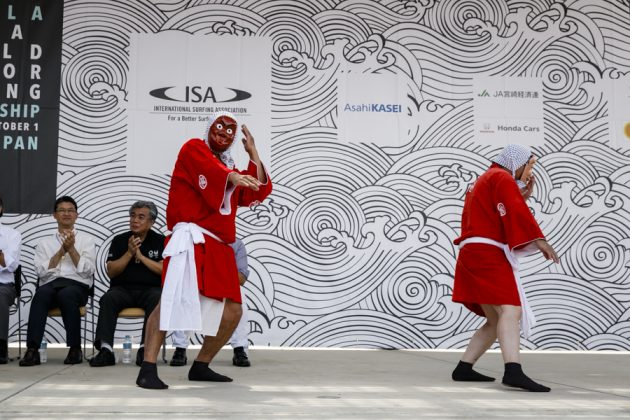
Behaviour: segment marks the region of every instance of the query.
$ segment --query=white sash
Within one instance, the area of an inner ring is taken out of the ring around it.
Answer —
[[[160,330],[165,331],[181,330],[186,331],[200,331],[205,335],[216,335],[223,313],[224,301],[218,301],[199,294],[194,248],[194,244],[205,243],[204,234],[223,243],[223,241],[211,232],[193,223],[179,222],[173,229],[173,233],[163,253],[163,257],[170,257],[161,297],[160,309]]]
[[[531,334],[531,330],[536,324],[536,319],[527,300],[524,290],[522,286],[520,276],[518,272],[519,268],[518,254],[522,253],[515,251],[511,251],[508,245],[488,238],[480,237],[472,237],[466,239],[459,244],[459,249],[463,248],[466,244],[473,243],[479,243],[492,245],[502,249],[512,268],[518,291],[521,303],[522,310],[521,323],[521,329],[525,338],[529,338]],[[523,252],[522,254],[526,254],[528,252]]]

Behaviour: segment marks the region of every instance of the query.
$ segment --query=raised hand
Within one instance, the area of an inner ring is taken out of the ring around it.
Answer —
[[[242,130],[245,136],[242,140],[245,150],[248,154],[253,161],[254,159],[254,155],[257,155],[257,151],[254,139],[247,127],[247,126],[243,125]]]
[[[533,188],[534,188],[536,182],[535,177],[533,174],[529,179],[524,189],[521,190],[521,193],[524,199],[527,201],[530,197],[533,192]]]

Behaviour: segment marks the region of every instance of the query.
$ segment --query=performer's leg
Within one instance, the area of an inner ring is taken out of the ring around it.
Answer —
[[[160,380],[157,374],[157,367],[156,363],[158,354],[165,337],[165,332],[159,330],[160,316],[160,306],[159,302],[148,319],[146,325],[145,348],[144,360],[141,366],[136,383],[140,387],[151,389],[165,389],[169,386]]]
[[[486,316],[486,322],[473,336],[462,358],[463,361],[473,364],[479,359],[496,340],[497,336],[498,314],[492,305],[481,305],[481,306]]]
[[[537,383],[524,374],[520,362],[520,327],[519,323],[521,316],[521,307],[509,305],[494,306],[499,314],[498,332],[498,336],[505,365],[505,372],[502,381],[502,383],[508,386],[522,388],[534,392],[549,392],[550,388]]]
[[[520,363],[520,327],[519,323],[521,318],[521,307],[510,305],[493,306],[499,315],[497,333],[504,361],[504,363]]]
[[[495,379],[477,372],[473,369],[474,363],[480,358],[495,341],[497,337],[498,314],[491,305],[481,305],[487,320],[485,324],[474,334],[461,360],[455,369],[452,374],[452,379],[456,381],[478,381],[483,382],[496,380]]]
[[[241,304],[235,302],[226,298],[225,305],[221,322],[216,336],[205,336],[202,346],[195,360],[206,363],[210,363],[219,350],[227,343],[241,318],[242,312]]]
[[[155,364],[160,350],[165,337],[166,332],[159,329],[160,319],[160,304],[158,303],[147,320],[145,328],[146,332],[144,341],[145,347],[145,351],[144,360],[151,363]]]
[[[208,365],[221,348],[227,343],[238,323],[242,314],[241,304],[226,299],[225,305],[221,322],[218,330],[216,336],[205,336],[201,349],[189,372],[189,380],[200,381],[231,382],[231,378],[219,374],[211,370]]]
[[[158,304],[160,300],[161,292],[161,287],[151,287],[141,291],[137,295],[137,301],[139,306],[144,309],[145,313],[145,317],[143,325],[142,338],[141,337],[140,347],[144,346],[144,341],[146,333],[146,328],[148,321],[149,316],[151,315]],[[159,317],[158,319],[158,328],[159,326]]]

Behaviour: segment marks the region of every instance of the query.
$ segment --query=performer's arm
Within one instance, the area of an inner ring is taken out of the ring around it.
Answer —
[[[495,210],[500,212],[500,217],[510,248],[518,250],[529,246],[533,246],[540,250],[547,259],[551,259],[555,262],[559,262],[559,258],[553,249],[547,242],[537,222],[532,214],[523,197],[519,188],[510,175],[507,173],[497,180],[495,192]],[[500,205],[503,205],[503,211],[498,210]]]
[[[521,193],[525,201],[529,199],[533,192],[534,187],[536,183],[536,180],[534,175],[532,175],[526,185],[521,191]]]
[[[247,127],[244,124],[242,128],[245,137],[242,141],[245,149],[249,156],[251,161],[256,165],[257,169],[256,177],[262,184],[266,184],[268,179],[266,172],[258,153],[255,143],[254,139]]]
[[[548,242],[544,239],[539,239],[534,242],[534,244],[540,251],[547,260],[552,260],[556,263],[559,263],[560,261],[559,257],[556,252]]]
[[[272,191],[272,185],[271,180],[267,172],[265,167],[261,161],[253,138],[247,127],[243,126],[243,131],[247,137],[243,139],[244,147],[250,157],[250,161],[247,170],[242,173],[258,180],[257,188],[243,189],[239,191],[238,202],[238,206],[249,206],[257,202],[264,200]]]
[[[229,198],[238,183],[237,180],[239,174],[229,169],[220,162],[219,158],[213,154],[208,146],[203,140],[198,139],[194,139],[189,141],[182,147],[175,167],[174,176],[178,173],[197,190],[207,205],[216,211],[220,211],[229,202]]]
[[[229,175],[229,180],[232,185],[245,187],[249,190],[258,191],[262,185],[268,184],[269,179],[263,164],[260,159],[253,137],[247,127],[244,124],[242,128],[245,136],[242,140],[243,145],[250,158],[250,163],[247,171],[240,173],[234,172]],[[251,168],[255,168],[252,172]]]

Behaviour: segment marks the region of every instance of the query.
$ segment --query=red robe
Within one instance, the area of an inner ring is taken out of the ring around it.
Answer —
[[[172,176],[166,213],[167,226],[170,231],[179,222],[194,223],[218,236],[223,243],[204,234],[205,243],[195,245],[195,257],[199,290],[202,295],[220,300],[228,298],[236,302],[241,302],[240,288],[234,252],[229,244],[236,240],[236,229],[235,220],[237,208],[241,206],[248,206],[257,201],[262,201],[271,193],[272,184],[268,174],[266,184],[260,186],[259,191],[254,191],[248,188],[237,187],[232,194],[229,203],[224,203],[225,192],[228,187],[228,176],[232,171],[257,177],[257,166],[251,161],[246,171],[230,170],[212,153],[208,145],[202,139],[191,139],[183,145],[179,153]],[[165,258],[162,278],[164,282],[168,266],[169,258]]]
[[[462,235],[453,242],[457,245],[467,238],[480,237],[488,238],[504,244],[508,244],[511,250],[520,248],[537,239],[545,238],[526,203],[512,175],[494,163],[470,188],[466,195],[462,218]],[[456,264],[453,295],[453,301],[463,303],[468,309],[484,317],[480,304],[500,305],[504,304],[521,306],[512,267],[501,248],[487,244],[469,243],[460,249]]]

